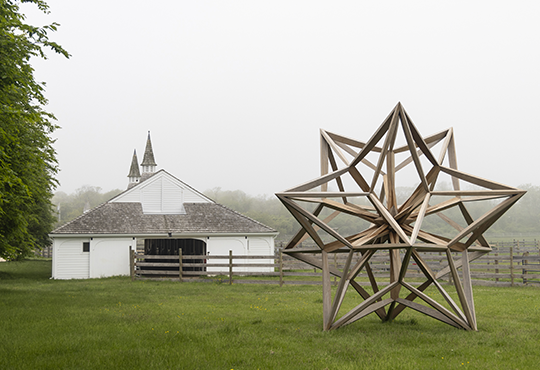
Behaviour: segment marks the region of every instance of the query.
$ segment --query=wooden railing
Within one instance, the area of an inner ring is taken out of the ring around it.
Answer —
[[[321,284],[322,279],[321,271],[280,252],[275,256],[250,256],[238,255],[214,256],[203,255],[153,256],[131,253],[131,279],[157,278],[185,281],[217,281],[228,283],[297,284]],[[540,284],[540,249],[525,247],[494,247],[494,251],[472,262],[470,266],[472,282],[476,285],[489,285],[506,286]],[[370,266],[376,278],[383,279],[389,276],[389,263],[387,255],[381,250],[370,259]],[[445,253],[419,253],[431,269],[436,272],[447,266]],[[405,278],[421,281],[424,277],[418,266],[411,262]],[[345,263],[345,254],[333,254],[329,262],[341,271]],[[368,275],[361,272],[356,280],[361,284],[368,285]],[[449,280],[449,274],[441,280]],[[461,257],[456,253],[456,260]],[[337,284],[337,277],[333,280]]]

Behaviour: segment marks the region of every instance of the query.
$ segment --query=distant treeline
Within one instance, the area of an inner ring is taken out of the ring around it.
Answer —
[[[287,242],[300,228],[298,223],[275,196],[251,196],[240,190],[230,191],[221,190],[221,188],[215,188],[203,192],[215,201],[263,223],[279,231],[278,242]],[[486,235],[494,237],[503,236],[521,237],[540,235],[540,187],[528,184],[518,186],[519,188],[528,191],[526,195],[522,198],[487,231]],[[340,215],[329,224],[341,234],[347,236],[363,230],[368,224],[352,216]],[[426,231],[448,236],[455,235],[455,230],[438,216],[433,215],[425,218],[422,227]],[[497,200],[474,202],[467,203],[466,207],[475,219],[483,214],[497,204]],[[452,209],[443,212],[463,227],[467,224],[457,209]],[[402,202],[413,192],[414,188],[410,187],[401,187],[396,189],[398,201]]]
[[[56,209],[57,221],[57,227],[83,214],[84,211],[91,209],[103,203],[122,192],[120,189],[115,189],[105,193],[102,193],[102,189],[100,187],[85,185],[71,194],[60,191],[56,192],[53,197],[52,202]]]
[[[218,188],[203,191],[208,197],[221,204],[258,221],[279,231],[277,242],[286,242],[299,230],[300,226],[287,210],[275,196],[251,196],[240,190],[229,191]],[[516,237],[536,235],[540,235],[540,187],[527,184],[518,187],[527,190],[527,194],[488,230],[487,236],[509,236]],[[82,214],[85,208],[90,209],[108,200],[121,192],[118,188],[102,194],[101,188],[93,186],[83,186],[70,195],[63,192],[57,192],[52,200],[58,211],[58,225],[63,224]],[[342,215],[331,221],[330,225],[343,235],[347,236],[355,233],[365,228],[367,224],[352,216]],[[455,233],[454,229],[437,216],[429,216],[424,219],[423,229],[434,233],[450,236]],[[475,219],[480,216],[495,205],[497,200],[467,203],[467,208]],[[445,210],[445,214],[462,225],[466,225],[457,209]],[[405,187],[401,187],[396,190],[399,201],[403,201],[414,189]]]

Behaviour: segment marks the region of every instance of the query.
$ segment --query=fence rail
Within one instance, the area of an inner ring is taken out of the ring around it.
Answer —
[[[218,256],[198,255],[194,256],[182,255],[176,256],[155,256],[132,253],[130,257],[132,279],[171,279],[183,281],[218,281],[231,284],[243,283],[280,284],[322,284],[322,274],[320,270],[280,252],[273,256],[252,256],[234,255]],[[513,242],[511,246],[495,244],[492,252],[470,263],[471,278],[474,285],[510,286],[540,284],[540,247],[538,243]],[[390,265],[387,253],[379,251],[370,260],[370,267],[375,277],[384,279],[389,276]],[[441,252],[420,252],[421,257],[435,273],[446,267],[446,255]],[[419,267],[411,262],[406,275],[406,279],[417,279],[420,283],[424,277]],[[345,254],[334,254],[330,260],[331,265],[341,270],[345,267]],[[359,274],[356,280],[363,285],[369,285],[369,279],[365,272]],[[448,275],[440,279],[450,282]],[[460,254],[455,254],[456,261],[461,258]],[[334,277],[334,285],[339,280]]]

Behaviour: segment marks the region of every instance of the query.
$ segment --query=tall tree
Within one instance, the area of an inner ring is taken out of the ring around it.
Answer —
[[[44,110],[47,100],[44,95],[44,83],[37,82],[34,77],[34,70],[30,63],[32,57],[47,59],[44,50],[49,49],[66,57],[70,56],[62,47],[48,39],[48,32],[56,31],[58,24],[54,23],[39,28],[25,23],[25,16],[20,13],[20,3],[34,3],[43,13],[48,13],[48,6],[43,0],[0,0],[0,256],[9,259],[21,258],[29,254],[36,247],[42,247],[49,243],[48,234],[54,223],[50,200],[56,184],[55,175],[58,169],[51,134],[58,126],[54,124],[55,116]]]

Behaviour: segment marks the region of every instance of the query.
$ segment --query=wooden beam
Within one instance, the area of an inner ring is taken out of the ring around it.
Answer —
[[[386,294],[399,284],[398,282],[394,282],[382,289],[365,300],[350,311],[339,319],[332,325],[332,329],[338,328],[342,326],[350,323],[349,321],[366,308],[377,301],[377,300]]]
[[[454,327],[458,328],[462,328],[462,327],[438,311],[434,309],[417,303],[412,301],[401,298],[396,299],[396,301],[404,306],[406,306],[419,312],[436,319]]]
[[[326,331],[330,329],[332,323],[331,310],[331,287],[329,266],[328,259],[328,253],[323,250],[322,253],[322,274],[323,296],[323,330]]]
[[[480,228],[481,232],[482,232],[486,229],[492,224],[512,205],[524,194],[522,192],[521,194],[517,194],[500,203],[491,210],[487,212],[465,228],[448,243],[449,248],[450,247],[455,244],[464,237],[468,234],[475,231]]]
[[[411,241],[410,239],[411,245],[415,243],[419,232],[422,225],[422,223],[428,207],[431,195],[427,193],[424,198],[424,200],[421,207],[417,217],[416,218],[416,222],[413,230],[411,236]]]
[[[285,248],[283,249],[292,249],[302,241],[306,239],[304,236],[306,235],[306,230],[302,227],[289,242]],[[314,210],[313,215],[317,215],[321,212],[324,207],[320,205]],[[287,209],[285,198],[284,196],[276,194],[278,198],[284,205]]]
[[[323,130],[321,128],[320,149],[320,164],[321,176],[328,174],[329,170],[329,166],[328,155],[330,150],[329,145],[325,140],[323,135],[322,134]],[[321,185],[321,189],[323,192],[328,190],[328,183],[325,183]]]
[[[289,210],[293,209],[300,215],[305,217],[318,226],[323,230],[346,246],[352,249],[352,245],[344,238],[328,225],[316,216],[299,206],[294,202],[284,198],[286,202],[287,207]],[[298,221],[303,220],[304,224],[307,224],[301,216],[300,219],[297,218]],[[322,249],[324,244],[324,243],[320,245]],[[311,225],[308,224],[308,227],[311,228]],[[320,239],[317,235],[317,239],[320,240]],[[310,236],[314,237],[310,233]]]
[[[462,264],[463,284],[463,288],[464,294],[471,317],[470,322],[473,330],[478,331],[477,326],[475,310],[473,295],[472,287],[472,283],[470,273],[470,266],[468,256],[468,252],[463,250],[462,255]]]
[[[396,221],[393,217],[386,209],[382,204],[373,194],[369,194],[368,198],[377,209],[382,217],[387,221],[390,226],[399,236],[406,244],[410,245],[410,240],[401,227]]]
[[[399,118],[397,109],[396,111],[395,109],[389,126],[386,135],[385,141],[383,147],[383,152],[380,154],[376,169],[373,175],[371,186],[371,190],[375,188],[381,170],[384,162],[388,157],[388,153],[392,151],[393,145],[396,137],[397,129],[397,125]],[[392,171],[394,170],[392,167]]]
[[[401,117],[402,127],[407,141],[414,164],[420,180],[420,182],[426,192],[430,190],[429,189],[419,157],[415,149],[415,146],[408,121],[405,114],[404,116],[402,113]]]
[[[330,312],[330,320],[331,322],[335,321],[336,316],[338,311],[341,306],[344,297],[349,284],[350,279],[348,278],[349,274],[348,274],[354,253],[352,249],[349,253],[343,269],[343,277],[341,278],[336,291]]]
[[[468,182],[475,185],[493,190],[510,190],[519,191],[515,188],[484,179],[476,176],[470,175],[465,173],[448,167],[440,166],[441,171],[457,178]]]
[[[433,166],[439,166],[437,161],[431,152],[428,146],[424,140],[421,136],[414,124],[405,110],[401,106],[401,113],[405,118],[408,124],[413,140]]]
[[[397,105],[392,112],[386,118],[381,125],[361,150],[358,155],[351,163],[350,167],[354,167],[372,150],[387,131],[390,125],[391,120],[395,110],[399,107]]]
[[[452,275],[457,294],[460,301],[463,312],[467,320],[467,322],[470,326],[473,331],[474,329],[474,323],[475,321],[471,312],[471,309],[465,295],[457,269],[455,266],[451,252],[447,249],[447,255],[449,263],[450,270]],[[463,275],[465,275],[465,270],[468,272],[469,263],[467,258],[466,264],[462,264],[463,270]],[[467,254],[467,251],[462,252]]]

